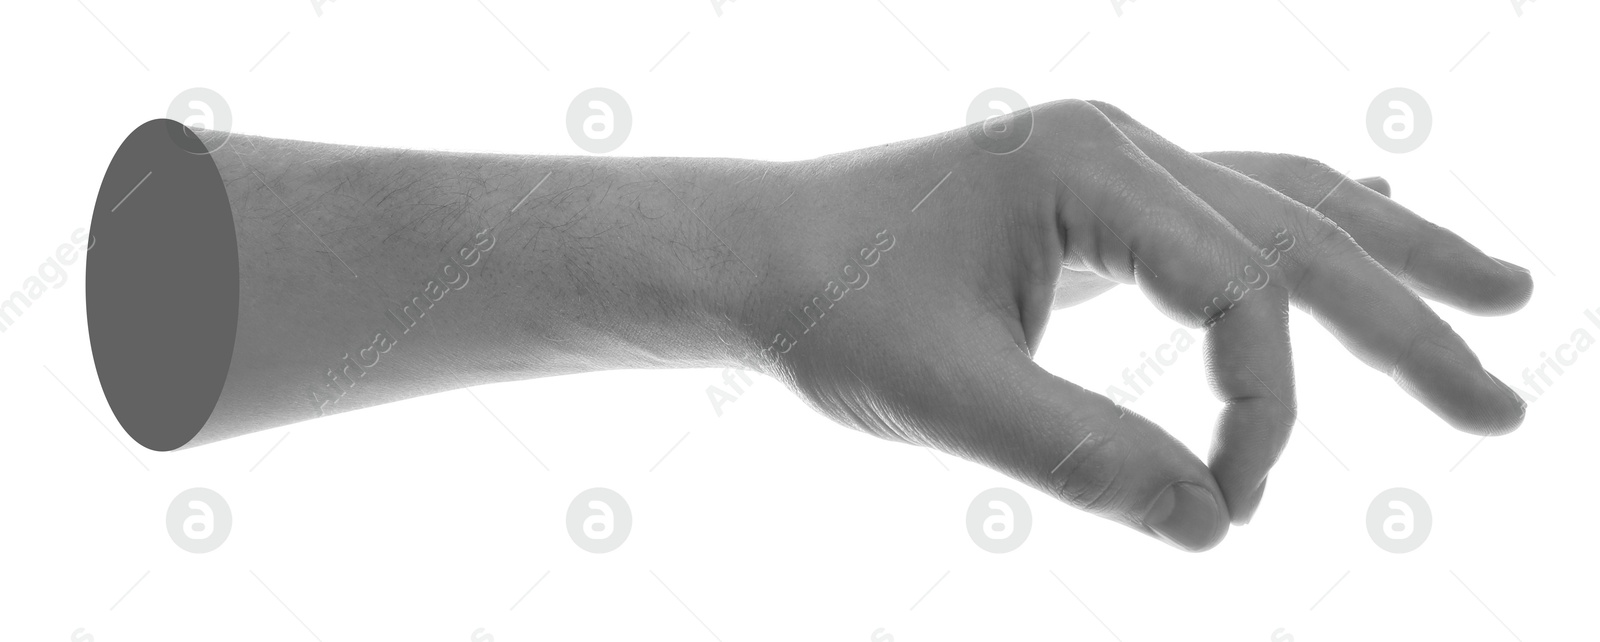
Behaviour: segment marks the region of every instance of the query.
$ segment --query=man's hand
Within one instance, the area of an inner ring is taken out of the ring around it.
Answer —
[[[1388,198],[1386,182],[1350,180],[1319,163],[1289,156],[1235,152],[1195,155],[1172,145],[1109,104],[1061,100],[1012,117],[1014,127],[1032,126],[1027,142],[1008,154],[992,154],[975,144],[987,125],[799,164],[791,194],[766,223],[766,273],[737,316],[751,363],[783,378],[815,407],[836,420],[880,437],[929,446],[996,468],[1080,508],[1114,519],[1192,551],[1218,544],[1231,522],[1247,523],[1261,500],[1268,471],[1285,446],[1296,413],[1287,321],[1290,302],[1309,312],[1362,361],[1392,376],[1401,387],[1459,430],[1491,435],[1511,431],[1521,422],[1525,405],[1417,295],[1479,314],[1504,314],[1520,308],[1532,294],[1528,271],[1485,255],[1454,234],[1427,222]],[[1158,426],[1102,397],[1044,371],[1032,361],[1051,309],[1079,302],[1119,283],[1137,284],[1161,312],[1189,327],[1207,327],[1208,371],[1215,393],[1225,402],[1208,466]]]
[[[485,383],[606,369],[747,365],[780,377],[830,418],[878,436],[933,447],[995,468],[1068,502],[1195,551],[1216,545],[1232,521],[1248,522],[1296,415],[1286,316],[1290,302],[1310,312],[1356,354],[1459,429],[1485,434],[1508,432],[1520,423],[1525,406],[1416,295],[1485,315],[1514,311],[1532,294],[1528,271],[1493,259],[1388,199],[1382,182],[1358,183],[1304,158],[1248,153],[1189,154],[1106,104],[1064,101],[932,137],[791,164],[717,159],[540,157],[362,148],[236,135],[209,149],[178,122],[153,120],[131,134],[111,162],[97,202],[87,282],[90,336],[106,398],[127,432],[148,448],[168,450],[430,393]],[[1050,312],[1123,283],[1138,285],[1162,313],[1190,327],[1207,326],[1210,379],[1225,404],[1208,466],[1156,425],[1032,363]],[[152,363],[184,376],[149,377]]]

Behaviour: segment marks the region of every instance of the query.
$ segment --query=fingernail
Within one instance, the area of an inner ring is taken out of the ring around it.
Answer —
[[[1494,374],[1486,372],[1493,381],[1501,387],[1505,394],[1518,409],[1516,418],[1519,420],[1525,416],[1527,405],[1526,399],[1519,393]]]
[[[1226,522],[1218,501],[1210,491],[1197,485],[1186,482],[1175,482],[1162,491],[1145,517],[1144,523],[1147,528],[1173,545],[1188,551],[1203,551],[1215,545],[1220,539],[1218,531]]]

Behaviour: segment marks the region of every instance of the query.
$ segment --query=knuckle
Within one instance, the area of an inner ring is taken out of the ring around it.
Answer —
[[[1416,242],[1407,245],[1401,257],[1400,262],[1395,271],[1397,275],[1407,275],[1412,274],[1417,255],[1423,246],[1424,242]]]
[[[1071,112],[1081,112],[1087,109],[1093,109],[1091,102],[1083,99],[1073,98],[1068,98],[1050,102],[1046,105],[1056,107],[1064,111]]]
[[[1285,286],[1291,297],[1298,297],[1311,284],[1319,280],[1338,278],[1338,273],[1346,273],[1349,262],[1342,259],[1353,259],[1356,264],[1368,259],[1368,255],[1341,226],[1326,217],[1312,216],[1298,224],[1297,234],[1304,234],[1306,251],[1290,259],[1305,268],[1300,270],[1297,277],[1288,280]]]
[[[1423,220],[1419,222],[1415,228],[1406,234],[1411,240],[1405,244],[1405,249],[1395,270],[1399,275],[1408,275],[1413,273],[1413,269],[1420,257],[1429,257],[1436,256],[1442,252],[1448,252],[1440,241],[1452,235],[1448,230],[1430,221]]]
[[[1064,99],[1040,105],[1034,108],[1035,134],[1048,134],[1054,136],[1053,146],[1069,143],[1082,136],[1085,131],[1093,125],[1093,120],[1104,118],[1090,105],[1081,99]]]
[[[1389,374],[1393,377],[1399,377],[1401,369],[1405,368],[1422,347],[1429,345],[1447,349],[1453,344],[1459,342],[1453,328],[1445,321],[1435,315],[1428,315],[1429,317],[1411,329],[1400,345],[1400,350],[1394,353],[1394,357],[1389,365]]]
[[[1318,214],[1299,204],[1285,201],[1284,220],[1290,222],[1295,234],[1303,237],[1312,253],[1311,261],[1320,261],[1326,259],[1328,255],[1342,248],[1359,248],[1345,230],[1332,219]]]
[[[1098,100],[1088,100],[1087,103],[1092,106],[1113,121],[1129,121],[1133,119],[1123,110],[1109,103]]]
[[[1095,101],[1088,101],[1081,99],[1063,99],[1041,105],[1038,109],[1038,117],[1047,119],[1051,122],[1059,124],[1059,128],[1053,128],[1079,137],[1086,131],[1093,133],[1111,126],[1107,114],[1097,106]]]
[[[1269,404],[1266,413],[1266,422],[1273,427],[1286,429],[1292,426],[1298,419],[1298,408],[1292,389],[1281,395],[1274,393],[1270,394],[1273,403]]]
[[[1289,433],[1297,419],[1297,411],[1291,394],[1289,399],[1284,399],[1281,403],[1276,399],[1270,396],[1260,400],[1260,418],[1265,429],[1261,434],[1269,441],[1270,452],[1277,453],[1288,441]]]
[[[1040,160],[1050,167],[1057,167],[1067,163],[1086,164],[1097,159],[1104,159],[1108,153],[1116,153],[1126,145],[1126,139],[1116,124],[1090,103],[1076,98],[1049,103],[1035,110],[1034,135],[1045,142],[1036,148],[1045,150]]]
[[[1346,180],[1341,173],[1320,160],[1287,154],[1278,154],[1275,159],[1275,187],[1287,195],[1309,207],[1315,208],[1321,201]]]

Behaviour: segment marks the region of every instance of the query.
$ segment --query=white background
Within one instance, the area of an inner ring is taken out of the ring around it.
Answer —
[[[1062,505],[985,468],[846,431],[815,415],[774,380],[760,378],[718,417],[705,390],[722,380],[717,371],[601,373],[476,388],[476,394],[549,468],[548,472],[465,390],[421,398],[174,453],[146,452],[121,433],[101,395],[86,339],[82,259],[1,336],[0,638],[42,640],[667,639],[701,640],[1214,639],[1287,641],[1367,639],[1559,640],[1593,637],[1596,431],[1592,409],[1600,352],[1583,353],[1532,405],[1519,433],[1486,441],[1453,431],[1379,374],[1362,366],[1304,314],[1293,318],[1301,418],[1254,522],[1208,553],[1193,555]],[[236,131],[334,143],[579,155],[564,126],[569,100],[587,87],[612,87],[632,106],[633,132],[616,154],[803,158],[954,129],[979,90],[1007,86],[1034,102],[1070,97],[1106,99],[1190,150],[1251,149],[1315,156],[1355,176],[1387,176],[1399,200],[1492,253],[1532,269],[1538,291],[1522,313],[1488,320],[1442,310],[1493,371],[1515,386],[1580,328],[1600,337],[1582,311],[1597,308],[1593,187],[1595,4],[1543,0],[1416,3],[1247,0],[1232,3],[1110,2],[921,3],[910,0],[762,0],[641,2],[327,2],[195,2],[13,2],[0,32],[5,79],[7,232],[0,235],[0,296],[9,296],[89,219],[105,166],[124,136],[190,86],[213,88],[228,100]],[[1097,391],[1117,382],[1177,328],[1127,287],[1056,315],[1040,359],[1055,372]],[[1131,405],[1204,454],[1216,410],[1196,346]],[[1366,134],[1366,109],[1377,92],[1397,85],[1421,92],[1434,112],[1432,136],[1411,154],[1382,152]],[[633,533],[616,552],[584,553],[566,534],[565,509],[577,492],[599,485],[622,493],[633,510]],[[995,485],[1018,489],[1033,509],[1032,534],[1011,554],[985,553],[966,534],[965,513],[974,495]],[[206,555],[180,551],[164,529],[168,502],[196,485],[219,491],[234,513],[228,541]],[[1431,537],[1408,555],[1381,551],[1366,533],[1367,504],[1391,486],[1419,491],[1434,513]]]

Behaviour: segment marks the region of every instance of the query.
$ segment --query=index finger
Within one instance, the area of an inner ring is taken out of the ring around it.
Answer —
[[[1526,404],[1506,385],[1486,371],[1462,338],[1423,302],[1363,250],[1343,229],[1307,206],[1237,172],[1194,155],[1161,138],[1111,106],[1096,104],[1149,156],[1200,197],[1250,239],[1284,239],[1272,254],[1275,266],[1265,266],[1283,274],[1293,301],[1311,314],[1360,360],[1392,377],[1399,386],[1458,429],[1480,434],[1500,434],[1514,429],[1522,420]]]
[[[1354,181],[1319,161],[1287,155],[1246,152],[1199,153],[1200,158],[1231,168],[1321,213],[1344,229],[1371,256],[1413,290],[1423,296],[1473,314],[1496,315],[1512,313],[1526,304],[1532,293],[1532,277],[1526,269],[1489,256],[1453,232],[1427,220],[1387,196],[1386,190],[1369,189],[1365,181]]]

